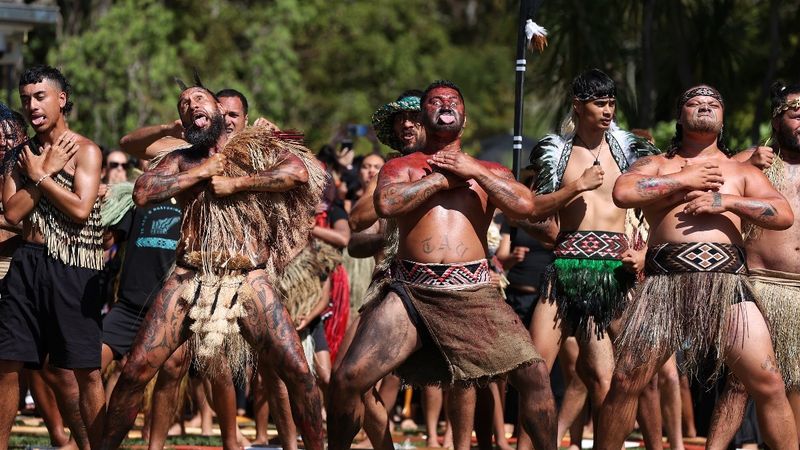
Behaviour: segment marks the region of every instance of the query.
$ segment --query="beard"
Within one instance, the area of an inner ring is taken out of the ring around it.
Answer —
[[[776,133],[776,138],[781,151],[788,151],[796,154],[800,154],[800,131],[795,130],[781,122]]]
[[[226,127],[224,117],[220,114],[216,114],[210,118],[210,125],[206,128],[199,128],[195,126],[193,122],[185,129],[184,135],[187,141],[194,146],[197,147],[206,149],[214,146],[225,131]]]
[[[686,131],[705,133],[719,134],[722,128],[722,122],[717,120],[716,117],[706,116],[699,117],[697,116],[693,116],[686,121],[685,125]]]

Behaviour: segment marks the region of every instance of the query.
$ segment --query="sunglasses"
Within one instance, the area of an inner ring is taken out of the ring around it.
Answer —
[[[110,169],[116,169],[121,167],[122,168],[126,170],[130,167],[130,163],[109,162],[106,166]]]

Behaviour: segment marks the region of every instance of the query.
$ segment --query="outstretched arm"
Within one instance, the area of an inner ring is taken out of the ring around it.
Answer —
[[[176,147],[183,143],[183,127],[179,119],[175,121],[165,124],[142,127],[124,136],[119,143],[121,149],[126,152],[140,159],[151,159],[162,152]]]
[[[348,253],[355,258],[366,258],[373,257],[382,250],[385,244],[385,238],[380,224],[376,222],[372,226],[365,230],[360,232],[355,232],[351,234],[348,244]]]
[[[214,176],[211,180],[211,188],[217,196],[224,196],[246,191],[271,192],[285,192],[308,182],[309,172],[302,159],[286,151],[277,164],[267,169],[248,176],[236,177]]]
[[[159,164],[153,169],[147,171],[136,180],[133,195],[134,201],[137,206],[144,206],[148,204],[164,201],[221,172],[226,159],[224,155],[218,153],[213,155],[200,164],[182,172],[180,170],[180,161],[184,157],[183,152],[179,151],[170,154]]]
[[[527,233],[539,241],[545,248],[552,249],[555,244],[559,230],[559,226],[555,216],[551,216],[541,221],[534,221],[529,218],[511,222],[512,226],[518,227],[522,229]]]
[[[442,172],[434,171],[416,181],[410,181],[408,169],[402,165],[404,158],[397,158],[386,163],[379,172],[377,187],[373,199],[375,208],[379,216],[386,218],[396,217],[414,210],[440,191],[460,186],[466,186],[465,182],[458,180],[454,177],[446,175]]]
[[[684,166],[679,172],[666,175],[658,175],[658,159],[662,156],[647,156],[639,159],[630,167],[629,171],[619,177],[615,184],[612,196],[615,204],[620,208],[633,208],[649,206],[656,202],[671,201],[678,195],[682,196],[687,192],[693,190],[717,190],[724,182],[721,171],[716,163],[708,162]]]

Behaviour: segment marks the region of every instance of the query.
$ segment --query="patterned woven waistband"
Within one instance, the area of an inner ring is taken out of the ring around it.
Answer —
[[[602,231],[575,231],[573,232],[565,232],[559,234],[554,252],[555,256],[559,258],[611,259],[620,259],[622,253],[626,251],[629,247],[627,238],[623,233],[619,233]]]
[[[715,272],[741,274],[747,274],[745,251],[742,247],[731,244],[720,243],[697,242],[699,243],[689,243],[661,244],[648,249],[646,258],[645,273],[649,275],[664,274],[683,272]]]
[[[391,273],[394,279],[405,283],[435,287],[460,287],[490,282],[490,275],[488,261],[484,259],[478,261],[462,263],[438,264],[421,263],[407,260],[396,259],[392,265]]]

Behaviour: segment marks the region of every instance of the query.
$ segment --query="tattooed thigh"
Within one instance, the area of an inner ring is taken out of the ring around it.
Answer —
[[[187,318],[188,304],[181,298],[186,285],[195,272],[177,268],[168,278],[152,304],[138,333],[131,351],[131,360],[144,360],[152,367],[157,368],[188,338],[188,322]]]

